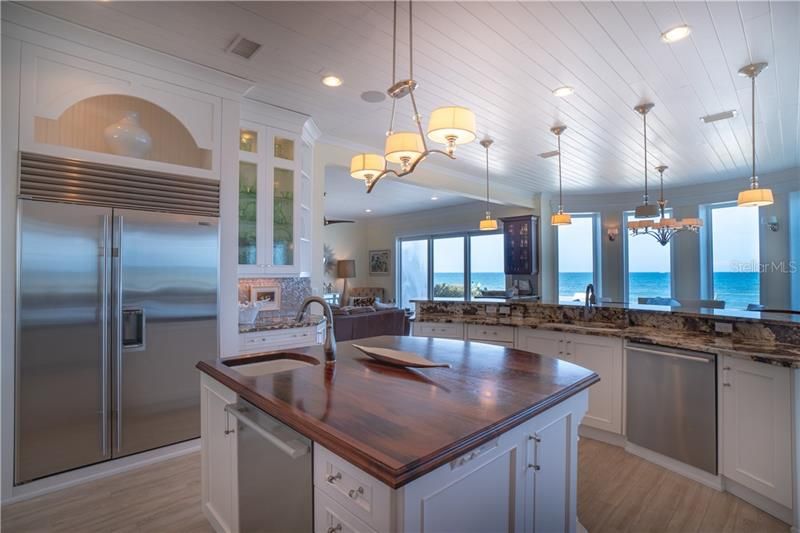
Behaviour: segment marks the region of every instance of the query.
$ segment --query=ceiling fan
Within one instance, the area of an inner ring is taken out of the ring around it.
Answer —
[[[324,226],[326,226],[334,224],[347,223],[355,223],[355,220],[335,219],[329,219],[326,217],[323,218]]]

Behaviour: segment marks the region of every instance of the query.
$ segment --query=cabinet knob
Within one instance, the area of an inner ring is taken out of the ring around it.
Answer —
[[[538,465],[534,464],[530,464],[529,463],[528,468],[535,470],[533,471],[538,471],[542,468]]]
[[[529,440],[532,440],[536,442],[536,443],[540,443],[541,442],[541,438],[535,435],[531,435],[530,437],[529,435]]]
[[[359,496],[364,494],[364,488],[360,486],[356,489],[351,489],[348,493],[349,497],[352,499],[357,499]]]
[[[731,387],[731,384],[729,383],[723,383],[723,386],[726,387]]]
[[[342,479],[342,475],[339,471],[334,475],[330,475],[326,477],[327,482],[333,484],[334,482]]]
[[[342,524],[338,522],[336,526],[332,526],[327,529],[327,533],[334,533],[341,532],[342,530]]]

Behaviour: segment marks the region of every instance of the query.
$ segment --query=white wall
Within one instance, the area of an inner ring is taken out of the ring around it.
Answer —
[[[352,224],[346,223],[324,226],[322,233],[322,243],[333,250],[335,260],[342,260],[351,259],[356,261],[356,278],[348,279],[348,288],[373,286],[368,275],[367,221],[358,221]],[[341,293],[344,280],[337,278],[335,268],[333,273],[323,275],[323,279],[326,283],[334,281],[337,292]]]
[[[564,196],[564,209],[572,213],[599,212],[602,220],[602,272],[601,295],[616,300],[624,299],[623,253],[625,230],[621,225],[622,211],[631,210],[641,203],[641,192]],[[775,204],[760,209],[760,217],[778,216],[781,230],[772,233],[763,223],[760,228],[761,262],[799,260],[800,246],[796,243],[800,230],[796,221],[800,216],[800,201],[794,200],[794,212],[790,212],[792,191],[800,191],[800,169],[796,168],[760,177],[761,186],[773,188]],[[705,242],[702,231],[700,235],[686,233],[677,235],[673,241],[673,282],[675,298],[699,299],[701,294],[702,265],[701,258]],[[677,218],[698,217],[700,205],[735,201],[739,191],[748,186],[747,178],[669,189],[665,189],[665,197]],[[792,289],[800,294],[800,271],[793,274],[773,272],[761,275],[762,302],[776,308],[792,308]],[[619,228],[619,237],[612,243],[604,236],[609,227]],[[542,233],[556,233],[552,226],[542,224]],[[543,254],[543,260],[555,261],[555,254]],[[800,296],[795,296],[793,307],[800,308]]]

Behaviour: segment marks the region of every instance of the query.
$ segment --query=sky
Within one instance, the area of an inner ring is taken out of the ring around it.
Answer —
[[[504,267],[503,250],[503,234],[473,235],[471,242],[471,263],[473,272],[503,272]],[[464,264],[464,254],[463,241],[461,237],[443,238],[434,240],[434,271],[439,272],[463,272]]]
[[[755,208],[740,208],[736,206],[721,208],[712,209],[713,270],[717,272],[724,272],[741,271],[737,267],[743,263],[749,265],[759,260],[759,210]]]

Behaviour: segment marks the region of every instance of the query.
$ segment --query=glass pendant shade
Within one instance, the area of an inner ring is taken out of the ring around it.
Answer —
[[[493,231],[498,229],[498,223],[496,219],[490,218],[490,215],[487,215],[488,218],[481,220],[479,224],[479,231]]]
[[[404,164],[415,161],[425,150],[422,138],[420,134],[416,132],[396,132],[387,136],[385,144],[385,160],[392,163]]]
[[[476,137],[476,121],[474,113],[469,108],[458,106],[448,106],[435,109],[431,114],[427,132],[428,138],[434,142],[444,144],[462,144],[472,142]]]
[[[351,159],[350,170],[350,174],[353,178],[363,180],[373,177],[384,171],[385,167],[385,161],[384,157],[378,154],[373,154],[363,153],[355,156]]]
[[[551,215],[551,225],[557,226],[564,225],[571,225],[571,215],[567,213],[559,212]]]
[[[749,207],[758,207],[770,205],[774,203],[774,199],[771,189],[753,188],[739,192],[737,202],[738,206]]]

